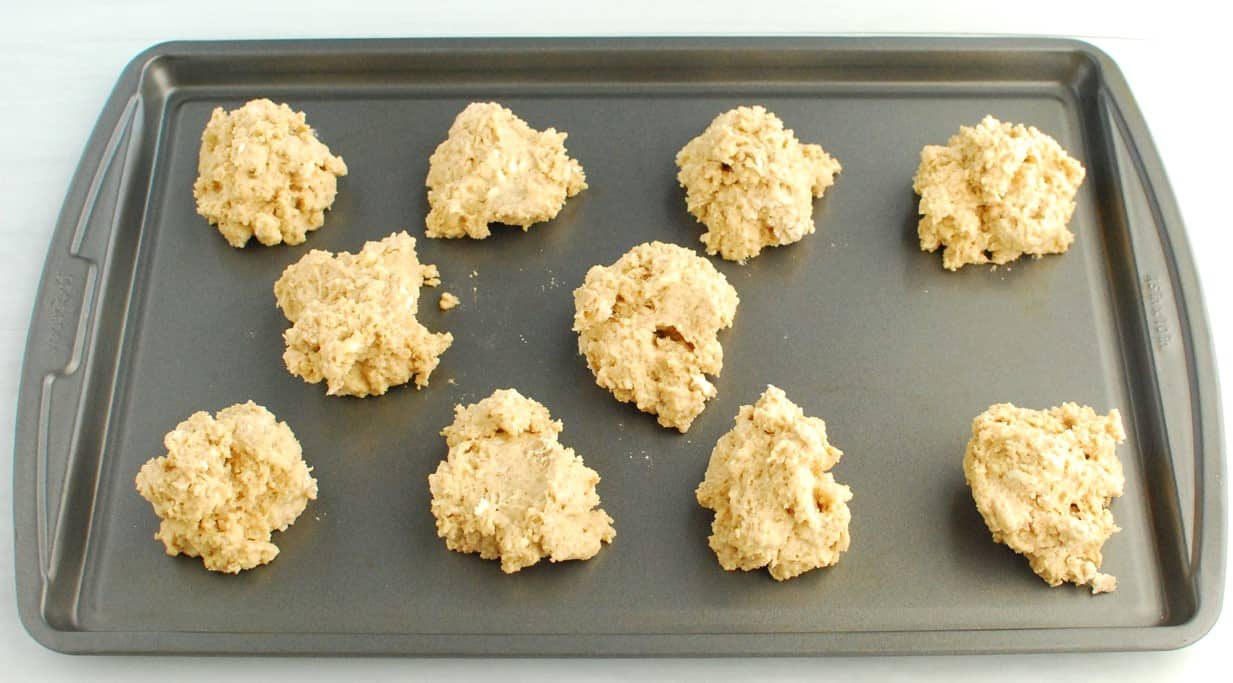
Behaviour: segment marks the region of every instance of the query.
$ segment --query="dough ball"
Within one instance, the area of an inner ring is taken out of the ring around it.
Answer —
[[[449,449],[447,457],[430,477],[431,505],[439,536],[445,539],[448,549],[464,553],[478,553],[483,559],[500,559],[502,572],[513,573],[547,558],[552,562],[589,559],[598,553],[602,544],[616,538],[611,519],[601,508],[596,486],[599,474],[584,465],[582,457],[557,441],[562,428],[543,405],[506,388],[473,405],[455,407],[455,421],[442,431]]]
[[[534,223],[551,220],[559,213],[566,200],[587,187],[583,170],[578,161],[568,156],[563,142],[568,135],[552,128],[538,132],[506,108],[496,103],[471,103],[455,119],[444,142],[431,155],[427,182],[430,211],[426,220],[426,235],[431,238],[487,238],[490,233],[488,224],[493,222],[522,227],[525,232]]]
[[[913,187],[920,196],[918,233],[922,250],[932,252],[943,246],[943,266],[954,271],[967,264],[1005,264],[1025,254],[1036,256],[1066,252],[1075,237],[1066,227],[1075,209],[1075,197],[1085,175],[1085,169],[1052,138],[1033,127],[1001,122],[989,115],[977,127],[964,127],[943,146],[930,145],[923,148]]]
[[[996,404],[974,419],[963,463],[965,476],[977,507],[996,542],[1003,543],[1029,560],[1032,570],[1053,587],[1065,582],[1091,586],[1093,594],[1116,589],[1116,577],[1100,573],[1103,543],[1119,529],[1109,508],[1112,499],[1123,494],[1124,476],[1114,448],[1126,438],[1117,409],[1102,417],[1089,407],[1068,403],[1044,411],[1018,408],[1010,404]]]
[[[332,207],[336,194],[336,177],[348,174],[342,157],[333,156],[327,146],[320,142],[306,122],[304,113],[291,110],[286,104],[276,104],[267,99],[256,99],[229,113],[216,107],[203,133],[198,166],[199,175],[194,185],[198,213],[216,225],[231,246],[242,247],[254,236],[263,245],[299,244],[305,241],[307,232],[318,229],[324,223],[324,211]]]
[[[848,486],[836,483],[830,471],[843,454],[828,443],[825,423],[817,417],[809,417],[779,389],[770,385],[754,406],[741,406],[734,428],[721,437],[712,453],[704,479],[695,492],[700,505],[715,512],[709,544],[725,570],[755,570],[766,566],[777,581],[791,579],[810,570],[835,564],[850,544],[849,528],[851,491]]]
[[[274,286],[277,304],[292,325],[284,334],[286,349],[283,358],[289,371],[311,383],[327,381],[327,394],[361,397],[384,394],[389,388],[414,380],[417,387],[425,387],[442,354],[453,342],[452,334],[431,332],[416,319],[421,286],[439,284],[437,267],[420,263],[415,252],[415,240],[403,231],[380,240],[367,242],[358,254],[314,250],[286,269]]]
[[[710,254],[740,262],[757,255],[764,247],[794,243],[816,231],[812,215],[814,198],[822,196],[841,169],[840,163],[815,144],[802,144],[777,116],[760,106],[735,108],[717,116],[702,134],[691,141],[677,153],[678,181],[686,191],[687,209],[708,228],[701,238]]]
[[[162,520],[155,538],[163,542],[168,555],[200,556],[208,570],[234,574],[272,561],[280,550],[270,539],[273,531],[285,531],[317,496],[317,483],[302,457],[301,446],[285,422],[280,422],[267,410],[251,401],[227,407],[213,416],[204,411],[194,413],[163,438],[167,454],[147,461],[136,476],[136,489]]]
[[[676,245],[652,241],[634,247],[611,266],[594,266],[588,271],[583,285],[574,292],[575,308],[574,329],[579,335],[579,352],[585,356],[599,386],[611,391],[619,401],[635,403],[640,410],[657,415],[659,424],[685,432],[709,399],[716,395],[716,388],[705,375],[719,375],[723,362],[723,351],[717,336],[720,330],[731,326],[739,300],[736,291],[707,259]]]

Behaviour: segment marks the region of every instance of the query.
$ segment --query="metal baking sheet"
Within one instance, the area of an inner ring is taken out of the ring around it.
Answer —
[[[88,144],[52,241],[29,338],[18,413],[14,482],[17,587],[22,620],[36,640],[56,650],[88,653],[674,655],[996,652],[1175,648],[1199,638],[1217,618],[1224,578],[1224,467],[1210,337],[1180,215],[1142,119],[1116,66],[1089,45],[1063,39],[791,39],[424,40],[168,43],[143,52],[123,73]],[[715,398],[684,436],[596,387],[571,334],[572,292],[590,265],[611,263],[635,243],[661,239],[701,249],[675,178],[674,153],[721,111],[749,102],[769,106],[805,141],[820,143],[844,164],[836,184],[815,207],[818,234],[740,265],[715,260],[741,296]],[[535,126],[563,129],[591,184],[554,220],[530,230],[500,229],[485,242],[419,240],[419,250],[463,304],[442,314],[427,294],[422,319],[456,338],[425,391],[401,387],[378,399],[330,398],[281,366],[283,320],[270,291],[279,273],[311,249],[351,250],[398,229],[422,238],[427,160],[458,110],[476,100],[499,100]],[[565,425],[564,440],[601,474],[600,494],[619,534],[591,561],[540,565],[506,577],[495,563],[447,551],[435,534],[425,479],[447,451],[439,434],[456,403],[473,401],[510,386],[545,403]],[[1117,592],[1096,598],[1075,587],[1048,589],[1013,552],[992,542],[964,487],[961,460],[972,417],[995,401],[1045,408],[1069,399],[1124,413],[1130,438],[1119,450],[1128,485],[1112,508],[1123,530],[1107,544],[1104,568],[1121,580]],[[157,520],[132,485],[141,462],[162,453],[161,436],[187,415],[252,398],[292,425],[320,482],[321,496],[277,542],[283,552],[272,564],[235,577],[212,574],[193,558],[168,558],[152,536]],[[837,566],[777,584],[764,572],[722,572],[707,545],[710,516],[692,498],[714,442],[769,382],[781,387],[810,414],[822,416],[845,457],[833,472],[854,491],[851,548]],[[1089,169],[1072,223],[1077,240],[1065,256],[950,272],[915,244],[916,198],[910,186],[920,150],[987,114],[1035,125],[1056,138]],[[233,249],[195,213],[191,193],[200,136],[211,110],[261,96],[290,103],[350,167],[323,228],[298,247]]]

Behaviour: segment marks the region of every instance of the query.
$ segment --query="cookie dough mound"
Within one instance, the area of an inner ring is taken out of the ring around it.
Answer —
[[[825,423],[819,418],[809,417],[778,388],[770,385],[754,406],[742,405],[732,430],[721,437],[712,453],[703,482],[695,490],[698,504],[715,512],[709,544],[725,571],[767,569],[775,580],[788,580],[813,569],[834,565],[850,544],[849,528],[851,491],[848,486],[836,483],[830,471],[843,454],[828,443]]]
[[[420,263],[415,252],[415,240],[404,231],[375,242],[367,242],[358,254],[314,250],[286,269],[274,286],[277,304],[292,325],[284,334],[286,349],[283,358],[289,371],[311,383],[327,381],[327,394],[361,397],[384,394],[389,388],[414,380],[417,387],[423,388],[439,362],[439,357],[454,341],[450,333],[433,333],[416,319],[421,285],[434,286],[440,282],[436,266]]]
[[[485,238],[490,235],[489,224],[495,222],[529,229],[532,224],[550,220],[558,214],[566,200],[587,187],[581,164],[568,156],[564,144],[567,134],[554,130],[536,131],[505,107],[491,102],[470,104],[457,116],[446,138],[431,155],[427,182],[430,211],[426,220],[426,235],[431,238]]]
[[[448,549],[464,553],[478,553],[484,559],[500,559],[502,572],[513,573],[547,558],[552,562],[589,559],[616,537],[611,518],[601,508],[596,486],[600,479],[573,450],[557,442],[562,426],[542,404],[506,388],[471,406],[455,406],[455,421],[442,431],[449,449],[447,458],[429,478],[431,505],[439,536],[445,539]]]
[[[327,146],[320,142],[306,122],[304,113],[291,110],[286,104],[276,104],[267,99],[257,99],[230,113],[216,107],[202,135],[198,167],[199,175],[193,187],[198,213],[216,225],[231,246],[242,247],[254,236],[262,245],[299,244],[305,241],[307,232],[320,228],[324,221],[324,212],[332,206],[336,195],[336,177],[348,174],[343,158],[332,155]]]
[[[1109,508],[1112,499],[1121,495],[1125,484],[1121,465],[1114,448],[1126,438],[1117,409],[1102,417],[1089,407],[1068,403],[1044,411],[1017,408],[1010,404],[996,404],[974,419],[963,463],[965,476],[977,507],[997,543],[1004,543],[1028,559],[1033,570],[1053,587],[1065,582],[1091,586],[1093,594],[1115,590],[1117,578],[1100,572],[1103,543],[1118,529]]]
[[[162,521],[155,538],[164,544],[167,554],[200,557],[208,570],[234,574],[272,561],[280,550],[270,539],[273,531],[285,531],[317,496],[317,483],[302,457],[301,446],[285,422],[280,422],[267,410],[251,401],[227,407],[213,416],[204,411],[194,413],[163,438],[167,454],[145,462],[134,481],[139,494],[149,502]]]
[[[989,115],[976,127],[964,127],[943,146],[930,145],[922,148],[920,164],[914,179],[914,189],[920,196],[918,234],[922,250],[932,252],[943,246],[943,266],[954,271],[967,264],[1005,264],[1025,254],[1036,256],[1066,252],[1075,237],[1066,227],[1075,209],[1075,197],[1086,170],[1052,138],[1032,127],[1001,122]]]
[[[812,215],[814,198],[822,196],[841,169],[840,163],[815,144],[802,144],[777,116],[760,106],[735,108],[717,116],[702,134],[690,141],[677,153],[678,181],[685,190],[688,211],[709,228],[701,237],[709,254],[740,262],[757,255],[764,247],[794,243],[816,231]]]
[[[640,410],[657,415],[660,425],[686,432],[707,401],[716,395],[716,388],[705,375],[719,375],[723,362],[723,351],[717,336],[720,330],[731,326],[739,300],[736,291],[708,260],[687,249],[660,241],[637,245],[610,266],[594,266],[588,271],[583,285],[574,291],[575,309],[574,329],[579,335],[579,349],[600,386],[611,391],[619,401],[635,403]]]

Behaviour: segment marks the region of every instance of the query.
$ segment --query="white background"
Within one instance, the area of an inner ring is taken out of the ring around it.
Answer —
[[[456,1],[367,3],[309,0],[298,2],[66,2],[16,0],[0,7],[0,267],[4,280],[0,292],[0,535],[11,529],[11,444],[17,384],[30,312],[49,237],[75,165],[114,80],[131,57],[153,43],[173,39],[497,35],[1035,34],[1080,37],[1107,51],[1121,66],[1144,112],[1180,203],[1201,274],[1220,365],[1233,369],[1233,317],[1225,298],[1230,282],[1229,172],[1224,166],[1233,156],[1229,130],[1229,24],[1215,2],[1091,2],[1045,0],[1029,3],[962,0],[932,4],[924,2],[726,1],[672,4],[669,0],[612,2],[499,2]],[[1189,648],[1174,652],[965,657],[672,660],[485,660],[69,657],[36,645],[19,624],[15,606],[11,534],[0,545],[0,678],[55,680],[197,680],[434,678],[643,679],[702,680],[853,678],[974,681],[993,675],[1012,680],[1171,680],[1224,677],[1233,644],[1230,610],[1208,636]]]

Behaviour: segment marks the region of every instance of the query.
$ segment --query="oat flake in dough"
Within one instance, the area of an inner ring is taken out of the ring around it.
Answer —
[[[286,348],[283,358],[289,371],[311,383],[327,381],[327,394],[361,397],[384,394],[389,388],[414,380],[417,387],[425,387],[442,354],[453,342],[452,334],[431,332],[416,319],[421,286],[440,284],[437,267],[418,262],[414,238],[401,231],[378,241],[367,242],[358,254],[314,250],[286,269],[274,287],[277,304],[292,325],[284,334]]]
[[[506,388],[471,406],[455,406],[455,420],[442,431],[449,449],[447,457],[429,478],[432,510],[440,537],[444,538],[449,549],[464,553],[478,553],[483,559],[500,559],[502,572],[513,573],[546,558],[553,562],[590,559],[616,537],[611,518],[601,508],[596,486],[600,479],[595,471],[585,466],[581,457],[557,441],[562,428],[542,404]]]
[[[256,99],[229,113],[216,107],[202,135],[198,167],[199,175],[193,187],[198,213],[215,225],[232,247],[242,247],[253,237],[268,247],[282,243],[293,245],[305,242],[306,233],[322,227],[325,211],[332,207],[336,194],[336,177],[347,175],[347,168],[342,158],[332,155],[307,124],[304,113],[291,110],[286,104],[276,104],[267,99]]]
[[[760,106],[748,107],[742,106],[718,115],[702,134],[690,141],[677,153],[678,181],[685,190],[688,211],[709,228],[701,237],[709,254],[740,262],[757,255],[764,247],[791,244],[814,232],[813,201],[832,185],[842,166],[817,144],[802,144],[777,116]]]
[[[849,546],[850,488],[836,482],[829,471],[839,460],[843,453],[829,444],[824,420],[808,416],[778,388],[769,385],[755,405],[741,406],[734,428],[721,437],[712,453],[704,479],[695,492],[700,505],[715,512],[709,544],[724,569],[748,571],[766,567],[774,579],[783,581],[817,568],[834,565]]]
[[[1065,582],[1090,586],[1094,594],[1116,589],[1116,578],[1099,572],[1102,561],[1102,546],[1118,529],[1109,507],[1112,499],[1123,494],[1124,476],[1114,447],[1126,439],[1118,410],[1102,416],[1089,407],[1066,402],[1061,406],[1042,411],[1018,408],[1010,404],[996,404],[974,419],[963,463],[965,476],[977,507],[997,543],[1003,543],[1029,560],[1032,570],[1053,587]]]
[[[427,182],[430,211],[426,220],[426,235],[431,238],[486,238],[490,235],[489,224],[495,222],[529,229],[532,224],[550,220],[558,214],[566,200],[587,187],[583,170],[578,161],[567,156],[564,144],[567,134],[550,128],[545,131],[536,131],[508,109],[496,103],[471,103],[455,119],[444,142],[431,155]]]
[[[317,496],[317,483],[302,457],[301,446],[285,422],[279,422],[268,410],[250,401],[225,408],[213,416],[203,411],[195,413],[163,438],[167,453],[145,463],[135,479],[136,488],[162,520],[155,538],[164,544],[167,554],[200,557],[208,570],[234,574],[272,561],[280,550],[270,539],[273,531],[285,531]]]
[[[579,349],[600,386],[611,391],[619,401],[635,403],[640,410],[657,415],[659,424],[685,432],[717,390],[705,375],[719,375],[723,364],[723,350],[717,336],[720,330],[731,326],[739,301],[736,291],[708,260],[681,246],[658,242],[637,245],[610,266],[594,266],[588,271],[583,285],[574,292],[575,307],[574,330],[579,334]]]
[[[1036,256],[1066,252],[1075,237],[1066,227],[1075,209],[1075,197],[1085,175],[1085,169],[1052,138],[1032,127],[1001,122],[989,115],[976,127],[963,126],[944,146],[928,145],[922,149],[920,163],[914,179],[914,189],[920,196],[918,234],[922,250],[932,252],[943,246],[943,266],[954,271],[967,264],[1005,264],[1025,254]]]

